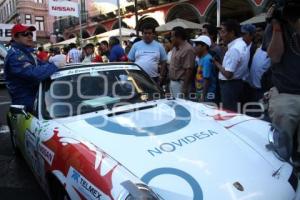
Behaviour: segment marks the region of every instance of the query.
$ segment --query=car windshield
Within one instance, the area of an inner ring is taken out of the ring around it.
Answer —
[[[45,119],[51,119],[70,116],[74,116],[86,113],[107,109],[111,109],[112,107],[119,106],[141,102],[163,98],[163,93],[155,83],[151,80],[147,74],[134,65],[99,65],[97,66],[92,66],[69,69],[58,72],[51,77],[51,80],[43,81],[43,91],[42,114]]]

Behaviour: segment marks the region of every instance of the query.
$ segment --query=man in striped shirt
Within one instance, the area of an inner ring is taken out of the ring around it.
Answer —
[[[70,47],[70,51],[68,52],[67,59],[67,63],[80,63],[81,61],[81,52],[76,48],[76,44],[74,43],[72,43],[68,46]]]

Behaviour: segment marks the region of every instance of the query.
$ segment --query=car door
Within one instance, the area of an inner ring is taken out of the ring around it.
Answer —
[[[41,126],[43,123],[43,119],[40,119],[39,114],[39,110],[40,106],[39,106],[41,90],[41,85],[40,85],[38,94],[35,100],[34,107],[33,111],[31,113],[27,112],[26,114],[14,114],[10,113],[11,131],[13,132],[13,136],[12,143],[14,139],[18,150],[20,150],[23,156],[35,175],[39,180],[44,180],[44,163],[42,158],[39,152],[39,146],[40,140],[39,135],[41,131]]]

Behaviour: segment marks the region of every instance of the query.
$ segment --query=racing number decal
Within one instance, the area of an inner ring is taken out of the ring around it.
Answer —
[[[199,184],[192,176],[185,172],[178,169],[172,168],[157,168],[145,174],[141,179],[141,180],[147,184],[154,178],[160,175],[167,174],[174,175],[179,177],[183,179],[189,184],[192,189],[193,193],[193,200],[203,200],[203,192],[201,187]]]

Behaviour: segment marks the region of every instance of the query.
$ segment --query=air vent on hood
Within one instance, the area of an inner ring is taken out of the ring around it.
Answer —
[[[152,105],[146,106],[130,109],[126,110],[117,112],[115,112],[107,114],[108,117],[110,117],[123,114],[127,113],[134,112],[138,111],[152,108],[157,107],[157,104]]]

